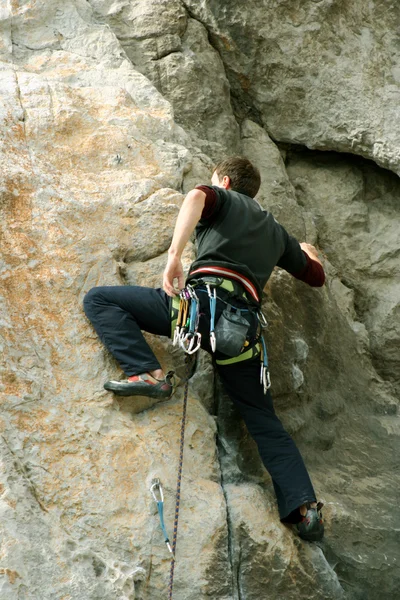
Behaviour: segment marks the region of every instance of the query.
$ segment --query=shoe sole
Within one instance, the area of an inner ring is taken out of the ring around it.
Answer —
[[[318,531],[313,533],[305,534],[303,535],[299,534],[299,537],[305,541],[314,542],[322,541],[322,540],[324,536],[324,531]]]
[[[159,399],[168,399],[172,393],[172,389],[164,391],[158,388],[154,388],[149,384],[144,384],[143,386],[139,386],[136,384],[131,386],[126,384],[110,383],[112,382],[104,384],[104,389],[112,392],[117,395],[122,396],[136,396],[149,397]]]

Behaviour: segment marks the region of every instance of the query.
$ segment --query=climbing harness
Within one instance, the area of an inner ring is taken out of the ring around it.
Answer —
[[[152,480],[152,484],[150,488],[150,491],[157,505],[160,521],[161,526],[164,536],[165,542],[169,551],[174,558],[174,553],[169,540],[168,534],[165,527],[163,510],[164,502],[164,496],[161,484],[160,479],[157,478]]]
[[[180,346],[187,354],[195,354],[201,346],[201,335],[197,330],[199,323],[199,293],[207,293],[209,301],[210,313],[210,346],[213,353],[218,350],[230,358],[221,359],[217,358],[215,362],[219,365],[230,365],[259,356],[261,361],[260,372],[260,383],[263,387],[264,394],[266,394],[271,385],[268,363],[267,349],[263,334],[263,330],[268,326],[266,319],[259,306],[236,281],[213,276],[206,276],[190,281],[177,297],[172,300],[172,318],[171,322],[173,343]],[[248,339],[247,333],[251,324],[244,318],[242,313],[256,314],[258,324],[256,333],[252,339]],[[216,315],[217,299],[222,301],[227,306],[216,323]],[[216,294],[219,288],[229,292],[228,302]],[[235,297],[247,306],[247,308],[237,308],[231,303]]]

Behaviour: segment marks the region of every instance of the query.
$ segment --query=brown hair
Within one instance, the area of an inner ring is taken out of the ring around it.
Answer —
[[[232,156],[220,162],[216,165],[214,170],[221,181],[224,176],[229,176],[231,183],[231,189],[238,192],[254,198],[259,190],[261,184],[261,180],[259,171],[247,158],[236,156]]]

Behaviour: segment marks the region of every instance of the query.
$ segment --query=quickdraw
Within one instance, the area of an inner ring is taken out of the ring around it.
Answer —
[[[168,534],[165,527],[163,510],[164,502],[164,497],[160,479],[157,478],[152,480],[152,484],[150,488],[150,491],[157,505],[160,521],[161,528],[163,532],[164,536],[165,542],[169,551],[174,558],[174,552],[171,546]]]
[[[264,315],[260,309],[257,314],[258,318],[261,329],[260,339],[261,343],[261,360],[260,379],[260,383],[263,387],[264,396],[268,390],[271,386],[271,381],[269,371],[268,357],[267,352],[265,340],[263,335],[262,330],[268,328],[268,323]]]
[[[199,300],[193,287],[189,285],[180,292],[180,301],[177,320],[173,338],[173,345],[176,346],[178,344],[189,355],[195,354],[200,348],[201,344],[201,335],[198,331],[199,319],[200,315],[199,310],[200,305]]]
[[[216,306],[217,300],[216,289],[215,287],[211,288],[210,284],[207,283],[206,286],[209,298],[210,310],[210,344],[212,352],[216,352],[215,322]]]
[[[267,394],[268,389],[271,387],[271,383],[268,365],[268,359],[265,341],[263,335],[260,336],[261,340],[262,349],[261,356],[261,360],[260,379],[260,383],[263,387],[264,394]]]
[[[181,297],[180,303],[179,304],[178,315],[174,332],[173,343],[174,347],[179,342],[180,334],[181,327],[183,327],[183,323],[185,306],[185,300]]]
[[[184,336],[180,338],[180,344],[183,350],[188,354],[194,354],[200,349],[201,343],[201,335],[198,331],[199,319],[199,306],[200,308],[199,300],[194,290],[191,286],[187,286],[186,290],[190,297],[190,304],[188,326],[188,331]]]

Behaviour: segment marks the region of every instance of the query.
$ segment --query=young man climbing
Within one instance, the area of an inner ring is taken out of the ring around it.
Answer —
[[[84,299],[85,311],[102,341],[119,362],[127,377],[120,381],[107,381],[104,387],[118,395],[137,395],[168,399],[172,392],[171,373],[164,374],[161,366],[142,335],[142,330],[162,336],[171,336],[171,319],[179,322],[174,334],[186,350],[199,345],[213,356],[213,362],[226,392],[238,408],[252,437],[256,441],[261,458],[273,481],[281,522],[295,524],[300,537],[309,541],[322,540],[324,529],[320,509],[307,471],[299,451],[275,413],[269,387],[265,346],[260,335],[262,291],[275,266],[281,267],[298,279],[312,286],[322,286],[326,278],[315,247],[305,243],[300,244],[254,199],[260,187],[260,173],[246,158],[232,157],[216,165],[210,186],[200,185],[188,193],[179,212],[163,278],[163,290],[136,286],[113,286],[92,288]],[[186,283],[181,261],[183,249],[196,228],[197,258],[190,268]],[[189,315],[188,306],[195,307],[192,320]],[[178,295],[184,287],[178,310]]]

